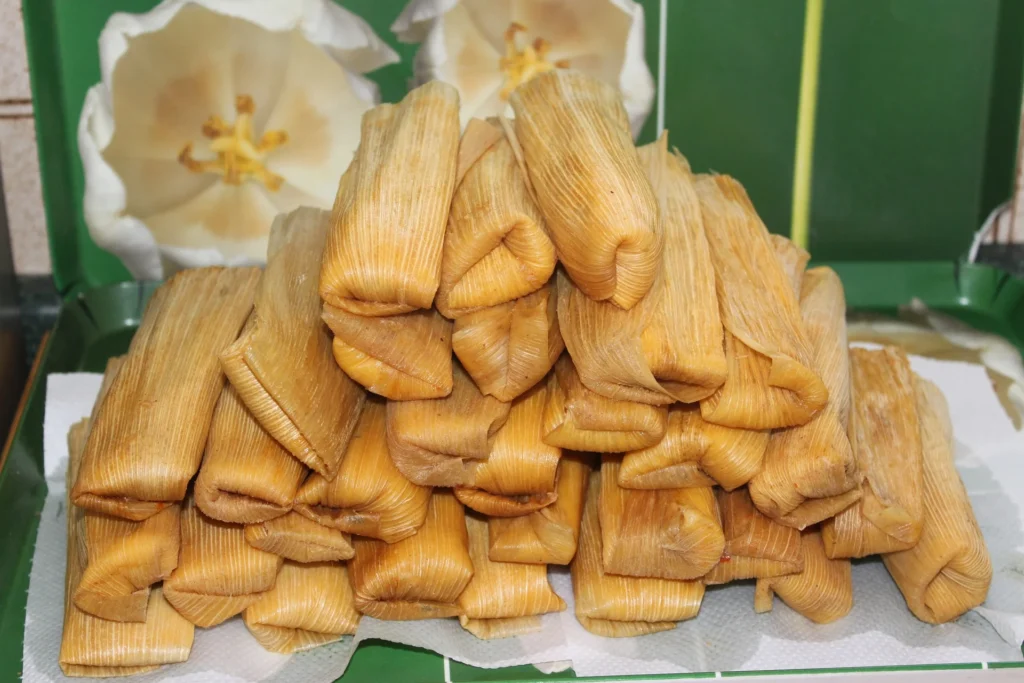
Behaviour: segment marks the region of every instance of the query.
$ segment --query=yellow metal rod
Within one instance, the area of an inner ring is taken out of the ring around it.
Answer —
[[[808,249],[814,138],[820,57],[820,46],[824,4],[825,0],[806,0],[805,20],[797,126],[792,208],[791,239],[802,248]]]

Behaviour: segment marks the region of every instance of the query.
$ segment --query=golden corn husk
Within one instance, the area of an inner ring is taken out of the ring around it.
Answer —
[[[903,350],[885,346],[882,350],[850,349],[850,370],[852,391],[851,440],[859,470],[863,476],[861,500],[822,524],[822,533],[827,555],[832,558],[857,557],[909,549],[917,544],[922,532],[923,516],[923,457],[921,432],[915,395],[913,373]]]
[[[787,277],[798,300],[802,298],[802,286],[807,265],[810,259],[809,253],[784,236],[772,233],[768,235],[768,239],[783,270]],[[813,341],[809,340],[813,345]]]
[[[383,400],[371,397],[366,404],[338,476],[331,482],[314,473],[300,489],[295,500],[295,511],[320,524],[350,533],[380,539],[392,544],[413,535],[422,524],[426,516],[431,490],[408,481],[396,468],[388,452],[385,433],[385,406]]]
[[[435,491],[431,497],[425,522],[415,535],[393,544],[360,537],[354,538],[355,556],[349,566],[357,610],[375,618],[390,620],[411,620],[457,616],[462,612],[456,602],[473,575],[473,564],[469,555],[465,516],[462,505],[448,491]]]
[[[315,281],[311,276],[320,260],[330,227],[329,213],[302,207],[275,220],[270,232],[267,264],[256,291],[253,314],[237,341],[221,353],[221,360],[224,370],[243,402],[269,433],[306,466],[330,478],[335,476],[364,401],[365,393],[333,362],[331,337],[320,321],[321,306]]]
[[[696,617],[705,592],[702,581],[687,581],[619,576],[606,573],[602,565],[602,532],[599,519],[600,474],[593,473],[587,493],[578,552],[572,562],[571,570],[576,616],[585,629],[603,637],[630,637],[674,629],[676,622]]]
[[[488,148],[479,151],[456,188],[452,201],[444,243],[441,278],[435,304],[438,310],[448,318],[458,318],[475,309],[491,307],[529,295],[547,282],[556,264],[555,247],[548,235],[543,216],[535,203],[509,141],[496,124],[475,119],[469,123],[460,148],[460,165],[465,161],[462,148],[473,147],[476,138],[493,139],[485,133],[470,130],[480,126],[492,128],[498,137]]]
[[[985,601],[992,578],[992,566],[985,542],[964,487],[954,464],[953,434],[948,407],[940,389],[929,381],[916,376],[915,391],[924,451],[923,478],[923,528],[919,542],[912,549],[884,555],[883,560],[913,614],[923,621],[934,624],[952,621]]]
[[[562,449],[545,444],[541,437],[541,423],[546,401],[546,388],[542,385],[536,387],[512,403],[507,420],[498,432],[488,459],[470,464],[472,486],[455,488],[454,492],[457,499],[469,508],[491,517],[508,517],[529,514],[553,503],[557,499],[556,474]]]
[[[619,485],[632,489],[668,489],[719,485],[728,490],[732,490],[748,482],[760,470],[770,432],[729,428],[707,422],[701,417],[699,406],[678,404],[669,407],[667,427],[664,437],[653,446],[625,453],[619,473]]]
[[[827,404],[828,391],[817,372],[813,371],[811,346],[804,331],[798,302],[792,283],[768,238],[768,233],[741,185],[729,176],[700,175],[696,182],[715,271],[726,344],[727,380],[717,392],[700,403],[705,420],[726,426],[750,429],[775,429],[806,423]]]
[[[820,533],[816,531],[807,531],[801,535],[801,544],[804,561],[804,571],[795,574],[757,579],[754,602],[756,613],[770,612],[775,593],[790,607],[815,623],[824,624],[833,622],[847,615],[853,606],[853,590],[850,560],[844,559],[830,560],[826,555]]]
[[[511,405],[483,395],[461,367],[455,363],[453,370],[453,389],[449,396],[432,400],[389,402],[386,411],[386,430],[388,450],[397,469],[410,481],[421,486],[460,486],[472,483],[471,461],[486,460],[489,456],[496,434],[508,418]]]
[[[812,346],[815,369],[825,382],[830,398],[829,404],[806,424],[774,432],[766,449],[763,470],[749,483],[750,496],[760,511],[784,525],[802,529],[833,516],[860,498],[858,470],[848,435],[850,403],[850,376],[843,287],[838,276],[831,268],[821,267],[807,271],[803,278],[800,299],[805,329]]]
[[[294,497],[308,470],[265,430],[245,406],[232,385],[227,383],[215,409],[203,462],[194,486],[194,498],[201,511],[211,518],[224,522],[252,524],[280,517],[291,509]]]
[[[187,503],[181,512],[181,547],[178,566],[163,585],[164,596],[179,613],[195,625],[202,627],[214,626],[241,612],[272,587],[282,562],[282,557],[253,548],[245,540],[244,527],[221,522],[205,517],[193,503]]]
[[[800,536],[800,532],[793,528],[780,525],[759,512],[753,504],[746,489],[738,489],[731,492],[718,490],[717,495],[725,539],[724,550],[720,561],[704,578],[704,582],[709,585],[726,583],[734,580],[769,577],[791,574],[802,571],[804,567]]]
[[[552,367],[564,349],[556,312],[557,291],[550,283],[535,292],[519,299],[464,315],[455,320],[452,341],[455,354],[482,392],[505,402],[510,402],[541,381]]]
[[[286,561],[279,571],[274,586],[243,612],[243,620],[249,631],[266,650],[286,654],[297,653],[339,640],[342,636],[355,633],[360,617],[354,606],[354,601],[346,565],[330,562],[303,564]]]
[[[533,78],[514,91],[509,100],[515,114],[515,133],[524,153],[529,176],[558,255],[573,281],[589,297],[600,302],[608,300],[625,309],[633,308],[650,288],[661,269],[662,241],[658,200],[639,160],[619,93],[612,87],[578,72],[552,71]]]
[[[489,558],[496,562],[516,562],[521,563],[567,565],[576,552],[587,484],[591,468],[589,461],[590,457],[582,453],[564,453],[559,462],[556,480],[556,500],[552,504],[524,516],[504,518],[492,517],[489,521]]]
[[[340,182],[332,216],[332,226],[324,253],[319,282],[320,295],[326,304],[360,316],[387,316],[431,307],[440,280],[445,230],[455,182],[460,130],[458,93],[454,87],[439,81],[431,81],[409,92],[399,104],[381,104],[363,115],[359,149]]]
[[[296,512],[290,512],[283,516],[266,522],[246,526],[244,536],[247,543],[255,548],[296,562],[305,563],[351,560],[354,553],[350,537],[345,533],[337,529],[320,524]]]
[[[125,359],[95,417],[72,498],[75,505],[136,521],[144,519],[185,498],[187,485],[200,467],[214,408],[225,382],[216,355],[235,339],[251,308],[259,269],[214,267],[186,270],[176,274],[154,292]]]
[[[326,304],[323,309],[323,319],[334,334],[333,351],[336,362],[349,376],[372,392],[393,400],[413,400],[445,397],[452,392],[452,323],[435,310],[417,311],[408,314],[383,317],[369,317],[352,314]]]
[[[557,362],[547,381],[547,398],[542,425],[544,443],[570,450],[616,453],[643,448],[656,444],[664,435],[667,424],[667,411],[665,407],[606,398],[586,388],[581,381],[570,357],[564,354]]]
[[[460,622],[465,629],[482,639],[499,638],[523,634],[540,629],[539,615],[564,610],[567,604],[554,592],[547,580],[547,566],[493,561],[488,556],[488,522],[473,515],[466,515],[466,522],[470,556],[473,566],[473,576],[457,601],[461,609]]]

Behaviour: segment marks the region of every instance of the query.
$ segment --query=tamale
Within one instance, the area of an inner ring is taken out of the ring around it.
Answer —
[[[445,397],[452,392],[452,323],[434,309],[386,317],[370,317],[355,315],[326,304],[323,309],[323,319],[334,334],[333,351],[336,362],[349,376],[372,392],[393,400],[413,400]]]
[[[628,118],[617,89],[576,71],[551,71],[535,77],[514,90],[509,100],[515,114],[515,132],[524,154],[530,180],[559,257],[575,284],[589,297],[600,302],[608,300],[625,309],[632,308],[652,286],[661,268],[662,240],[658,200],[645,174],[632,139]]]
[[[829,559],[826,555],[820,533],[816,531],[807,531],[801,535],[801,544],[804,561],[804,571],[795,574],[757,579],[754,602],[756,612],[761,613],[771,611],[774,593],[778,595],[790,607],[812,621],[821,624],[830,623],[847,615],[853,606],[853,587],[850,561],[846,559]]]
[[[243,612],[243,620],[249,631],[266,650],[289,655],[339,640],[342,636],[355,633],[360,617],[354,606],[354,600],[346,566],[338,563],[325,563],[303,564],[286,561],[279,571],[274,586]]]
[[[355,556],[349,564],[356,608],[362,613],[376,618],[390,620],[410,620],[458,616],[462,611],[456,602],[473,575],[473,564],[469,555],[465,516],[462,505],[448,491],[435,491],[431,497],[425,522],[415,535],[393,544],[360,537],[354,538]]]
[[[464,315],[455,320],[452,341],[455,354],[482,392],[505,402],[510,402],[541,381],[552,367],[564,349],[564,343],[560,334],[556,311],[557,292],[553,285],[546,285],[536,292],[519,299]]]
[[[461,367],[456,363],[453,368],[453,388],[451,394],[444,398],[414,401],[388,402],[386,412],[386,433],[388,450],[395,465],[405,478],[422,486],[457,486],[469,484],[472,480],[471,461],[487,459],[498,431],[508,418],[511,405],[483,395]]]
[[[711,487],[666,489],[649,491],[624,489],[618,484],[620,457],[607,455],[602,458],[599,506],[603,567],[608,574],[682,580],[698,579],[712,569],[722,556],[725,540],[718,515],[714,493]]]
[[[547,398],[542,425],[544,443],[570,450],[601,452],[621,452],[643,448],[656,444],[664,435],[667,424],[667,409],[663,407],[606,398],[588,389],[583,385],[569,356],[565,353],[557,362],[547,381]]]
[[[251,308],[259,269],[210,267],[180,271],[157,289],[147,307],[140,326],[132,340],[126,358],[94,420],[80,470],[71,493],[75,505],[136,521],[144,519],[185,498],[187,485],[200,467],[214,408],[225,381],[215,355],[235,339]]]
[[[751,498],[760,511],[782,524],[801,529],[833,516],[860,498],[857,466],[848,436],[850,403],[849,357],[845,318],[845,300],[841,280],[831,268],[821,267],[807,271],[802,280],[800,302],[805,329],[812,346],[814,367],[825,383],[830,397],[829,404],[806,424],[774,432],[766,449],[763,469],[751,481],[749,487]]]
[[[674,629],[675,622],[695,617],[699,611],[705,590],[703,582],[617,576],[606,573],[602,565],[603,553],[599,515],[600,474],[593,472],[587,492],[578,551],[571,565],[576,617],[588,631],[604,637],[630,637]]]
[[[718,490],[717,495],[725,539],[724,551],[719,562],[704,578],[704,582],[709,585],[726,583],[734,580],[770,577],[797,573],[803,570],[804,564],[801,546],[800,532],[793,528],[780,525],[759,512],[753,504],[746,489],[738,489],[731,492]]]
[[[564,453],[559,462],[556,480],[556,501],[551,504],[527,515],[517,517],[489,519],[489,557],[492,561],[564,565],[568,564],[576,552],[582,514],[590,471],[589,456],[579,453]]]
[[[884,563],[903,595],[911,612],[922,621],[935,624],[951,621],[985,602],[992,577],[992,566],[985,542],[964,487],[954,464],[954,441],[948,406],[940,389],[929,381],[915,377],[915,391],[924,452],[923,473],[923,525],[920,540],[912,549],[883,555]]]
[[[178,566],[163,585],[163,593],[169,603],[183,616],[198,627],[214,626],[241,612],[272,587],[282,562],[282,557],[251,547],[245,540],[244,527],[220,522],[206,517],[191,501],[182,509],[181,526],[181,547]]]
[[[298,489],[308,470],[265,430],[245,406],[232,385],[226,384],[215,410],[203,462],[194,486],[195,501],[201,511],[211,518],[225,522],[251,524],[279,517],[289,511]]]
[[[764,452],[769,440],[769,432],[725,427],[707,422],[701,418],[699,406],[677,404],[669,407],[667,427],[664,437],[655,445],[625,453],[619,473],[619,482],[622,487],[636,489],[665,489],[719,485],[730,491],[746,483],[761,469]]]
[[[540,630],[539,615],[564,610],[567,604],[554,592],[548,581],[546,565],[537,565],[492,561],[488,556],[488,525],[486,521],[471,514],[466,516],[469,553],[473,566],[473,576],[457,601],[461,611],[459,618],[461,626],[479,638],[484,639],[507,637]]]
[[[326,304],[360,316],[387,316],[431,307],[440,280],[445,229],[454,188],[460,131],[458,91],[442,81],[431,81],[409,92],[399,104],[382,104],[363,114],[359,149],[340,182],[332,215],[332,227],[323,257],[319,283],[320,294]]]
[[[383,540],[391,544],[413,535],[426,518],[431,489],[409,482],[396,468],[388,452],[385,434],[385,406],[383,400],[371,397],[366,404],[338,476],[331,482],[314,473],[300,489],[295,500],[295,511],[320,524],[347,532]]]
[[[507,421],[496,434],[492,450],[488,459],[470,464],[470,487],[461,487],[454,490],[455,497],[466,506],[483,514],[494,517],[508,517],[529,514],[553,503],[557,499],[556,476],[561,449],[544,443],[541,434],[541,423],[546,401],[546,388],[542,385],[532,389],[512,404]]]
[[[811,347],[803,328],[799,305],[792,283],[768,238],[768,233],[741,185],[729,176],[701,175],[695,180],[716,277],[717,288],[725,335],[727,378],[719,390],[700,403],[704,420],[730,427],[752,429],[777,429],[806,423],[828,403],[828,389],[813,369]]]
[[[270,232],[267,264],[256,290],[253,314],[240,337],[221,354],[223,369],[243,402],[269,433],[306,466],[330,478],[335,476],[364,401],[365,392],[333,363],[331,337],[320,321],[321,306],[315,280],[310,275],[319,263],[330,226],[328,213],[308,208],[302,208],[276,218]]]
[[[772,233],[767,237],[789,281],[798,300],[802,298],[802,284],[807,264],[811,258],[809,253],[784,236]]]
[[[283,516],[258,524],[246,525],[244,535],[246,542],[253,547],[285,558],[297,562],[306,563],[347,560],[353,558],[354,552],[350,537],[345,533],[337,529],[322,525],[295,512],[290,512]]]
[[[861,484],[862,499],[823,523],[822,534],[827,554],[832,558],[857,557],[909,549],[918,543],[922,530],[923,508],[923,462],[922,439],[915,394],[913,372],[903,351],[894,347],[885,347],[879,351],[852,347],[849,357],[852,393],[851,440],[858,468],[864,479]]]

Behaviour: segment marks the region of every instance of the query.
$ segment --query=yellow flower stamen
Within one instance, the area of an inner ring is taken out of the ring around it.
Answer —
[[[568,60],[547,61],[547,56],[551,48],[550,42],[538,37],[533,43],[520,50],[516,43],[516,34],[528,31],[524,25],[514,22],[509,25],[504,34],[504,40],[506,48],[506,55],[499,59],[499,70],[505,74],[506,80],[500,94],[501,100],[507,100],[515,88],[540,74],[559,68],[569,68]]]
[[[236,119],[232,125],[214,114],[202,126],[202,134],[211,140],[210,148],[218,157],[210,160],[197,160],[192,155],[193,146],[191,142],[185,145],[179,154],[178,161],[190,171],[196,173],[214,173],[222,176],[223,182],[232,185],[241,185],[245,180],[254,179],[272,191],[277,191],[284,182],[284,178],[269,171],[263,163],[267,153],[286,143],[289,138],[284,130],[269,131],[263,134],[258,142],[254,142],[252,119],[255,107],[252,97],[240,94],[236,98]]]

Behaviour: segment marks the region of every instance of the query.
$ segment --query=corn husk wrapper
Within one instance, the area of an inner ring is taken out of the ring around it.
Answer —
[[[702,415],[708,421],[736,428],[773,429],[805,424],[826,405],[829,392],[817,372],[813,371],[811,347],[803,328],[799,305],[792,283],[793,277],[781,263],[762,223],[742,186],[729,176],[701,175],[695,180],[715,270],[725,338],[725,346],[728,369],[726,381],[716,393],[701,402]]]
[[[591,469],[588,456],[580,453],[565,453],[559,460],[556,488],[557,497],[554,503],[524,516],[505,518],[490,518],[488,522],[489,532],[489,559],[498,562],[517,562],[521,563],[567,565],[576,553],[587,486]]]
[[[923,506],[923,530],[918,544],[909,550],[883,555],[883,561],[905,598],[910,611],[922,621],[935,624],[951,621],[985,602],[992,577],[992,565],[983,537],[967,495],[954,463],[954,441],[948,406],[940,389],[929,381],[916,376],[915,389],[924,451]]]
[[[319,279],[320,295],[325,303],[359,316],[388,316],[431,307],[440,280],[445,229],[455,183],[457,155],[460,133],[458,92],[450,86],[435,80],[410,91],[399,104],[381,104],[363,115],[360,145],[351,164],[340,181]]]
[[[395,466],[388,452],[385,433],[385,405],[381,399],[369,398],[361,416],[338,477],[330,482],[315,473],[305,482],[295,498],[295,511],[322,525],[350,533],[380,539],[392,544],[413,535],[422,524],[426,516],[431,490],[408,481]]]
[[[552,367],[565,347],[560,333],[556,310],[557,296],[556,288],[550,283],[535,292],[519,299],[464,315],[455,320],[452,341],[453,350],[466,370],[483,393],[505,402],[510,402],[540,382]]]
[[[473,564],[469,554],[464,510],[462,506],[450,492],[436,491],[432,494],[425,523],[415,535],[393,544],[360,537],[354,539],[356,555],[349,565],[356,607],[363,614],[386,620],[411,620],[457,616],[463,612],[456,602],[473,575]]]
[[[460,486],[473,483],[471,462],[488,459],[496,434],[508,418],[511,405],[483,395],[462,368],[456,364],[453,373],[453,389],[449,396],[433,400],[388,402],[386,414],[387,446],[394,464],[406,479],[421,486]]]
[[[760,511],[782,524],[802,529],[833,516],[860,498],[858,470],[848,435],[850,404],[850,377],[843,288],[838,275],[828,267],[810,269],[804,276],[801,288],[801,307],[806,331],[812,345],[815,367],[827,386],[830,398],[829,404],[806,424],[773,433],[765,454],[763,470],[749,483],[750,495]]]
[[[800,532],[793,528],[780,525],[759,512],[753,504],[746,488],[730,492],[718,490],[717,495],[725,539],[725,546],[720,562],[703,578],[707,585],[721,584],[742,579],[771,577],[798,573],[804,569]]]
[[[259,269],[211,267],[184,271],[173,276],[154,293],[122,365],[94,419],[79,475],[72,489],[72,502],[88,509],[138,521],[184,499],[187,485],[200,467],[214,408],[225,382],[216,355],[234,339],[250,311]],[[158,402],[161,410],[150,409]]]
[[[212,627],[243,611],[274,585],[275,578],[282,562],[282,557],[256,549],[247,543],[244,536],[244,527],[216,521],[206,517],[194,504],[189,503],[182,509],[181,526],[181,548],[178,566],[163,585],[164,596],[181,615],[197,626]]]
[[[330,225],[327,212],[310,209],[300,209],[275,220],[270,236],[267,265],[256,291],[254,312],[240,338],[220,355],[224,370],[244,403],[269,433],[306,466],[330,478],[335,476],[364,401],[365,394],[332,360],[330,335],[320,322],[321,305],[312,273],[319,262]]]
[[[784,236],[773,233],[768,235],[769,242],[792,287],[794,293],[799,302],[802,296],[802,287],[807,265],[810,259],[809,253]]]
[[[335,563],[300,564],[288,561],[282,565],[273,587],[243,612],[243,620],[249,631],[266,650],[286,654],[297,653],[339,640],[342,636],[355,633],[360,617],[354,606],[354,600],[346,565]]]
[[[921,535],[923,522],[923,462],[922,439],[915,394],[913,373],[904,352],[891,346],[878,350],[850,348],[850,366],[852,391],[851,440],[859,470],[863,476],[861,500],[822,524],[822,533],[826,551],[831,558],[858,557],[909,549],[916,545]]]
[[[829,559],[826,555],[820,533],[814,530],[802,533],[801,543],[804,560],[804,571],[795,574],[757,579],[754,602],[755,611],[759,613],[771,611],[773,598],[776,594],[790,607],[815,623],[824,624],[833,622],[847,615],[853,606],[853,591],[851,565],[848,559]]]
[[[543,419],[543,439],[547,444],[569,450],[616,453],[648,447],[659,442],[664,435],[667,425],[667,408],[606,398],[590,390],[583,385],[569,356],[564,354],[557,362],[547,381],[547,399]]]
[[[534,78],[513,91],[509,101],[515,113],[515,133],[522,147],[531,182],[560,260],[576,285],[591,299],[612,302],[623,309],[633,308],[650,289],[661,269],[662,237],[658,201],[637,155],[619,93],[614,88],[578,72],[552,71]]]
[[[712,569],[722,556],[725,542],[712,487],[669,489],[646,491],[625,489],[618,485],[620,458],[606,455],[602,458],[599,506],[603,554],[603,567],[606,572],[619,575],[684,580],[698,579]]]
[[[452,323],[433,309],[386,317],[370,317],[353,314],[326,304],[323,309],[323,319],[334,334],[333,351],[335,361],[349,376],[372,392],[393,400],[414,400],[445,397],[452,392]]]
[[[674,629],[676,622],[696,617],[704,595],[704,584],[700,581],[687,581],[619,576],[606,573],[602,565],[602,534],[599,517],[600,474],[595,473],[591,475],[584,511],[578,552],[572,562],[571,570],[576,616],[585,629],[603,637],[630,637]]]
[[[304,563],[339,561],[351,559],[355,553],[349,535],[337,529],[322,525],[294,511],[275,519],[258,524],[247,525],[243,533],[247,543],[257,549],[274,554],[295,562]]]

